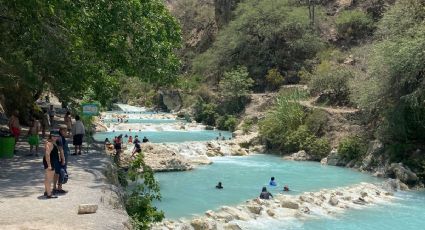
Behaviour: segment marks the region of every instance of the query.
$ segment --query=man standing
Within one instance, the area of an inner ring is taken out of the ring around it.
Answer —
[[[34,118],[31,118],[30,125],[28,133],[28,142],[30,145],[30,152],[29,156],[38,156],[39,147],[39,143],[40,139],[39,138],[40,126],[40,122]],[[35,145],[35,154],[33,153],[33,149]]]
[[[58,152],[57,157],[53,157],[53,164],[54,172],[55,172],[54,176],[53,193],[58,194],[62,194],[67,192],[56,186],[59,185],[59,178],[61,170],[62,167],[66,164],[65,159],[64,153],[63,146],[60,136],[56,133],[54,134],[53,134],[55,141],[53,145],[58,149]],[[54,156],[56,155],[51,155]]]
[[[50,125],[50,121],[49,116],[46,109],[43,108],[43,116],[41,122],[41,126],[42,136],[44,139],[45,135],[47,129],[48,132]]]
[[[16,143],[18,142],[21,130],[20,124],[18,116],[19,116],[19,113],[16,109],[12,114],[10,119],[8,123],[8,126],[11,133],[14,136],[15,140],[15,149],[16,147]]]
[[[61,172],[61,168],[67,171],[67,167],[69,152],[70,152],[66,138],[68,137],[67,134],[67,127],[68,126],[64,125],[59,127],[59,137],[57,143],[57,144],[59,148],[61,158],[58,173],[56,169],[55,170],[55,174],[54,181],[55,183],[54,188],[54,192],[58,194],[64,194],[68,192],[64,190],[63,191],[61,178],[60,176]],[[56,186],[57,184],[57,188],[56,190]]]
[[[84,125],[80,119],[79,115],[76,115],[75,119],[76,121],[74,125],[72,127],[73,140],[73,144],[75,148],[75,153],[71,155],[81,155],[81,151],[83,139],[83,137],[85,133],[85,129]]]
[[[50,107],[49,114],[51,127],[53,128],[54,124],[54,122],[55,110],[53,105],[50,105]]]

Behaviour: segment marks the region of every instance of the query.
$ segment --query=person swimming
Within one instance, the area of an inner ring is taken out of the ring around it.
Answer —
[[[270,186],[277,186],[277,183],[275,181],[275,177],[271,177],[271,179],[269,183]]]
[[[222,183],[220,182],[218,182],[217,186],[216,184],[216,189],[223,189]]]
[[[267,191],[266,187],[263,187],[259,197],[261,199],[271,199],[269,198],[274,196],[269,192]]]
[[[283,191],[287,192],[290,191],[288,185],[285,185],[283,189]]]

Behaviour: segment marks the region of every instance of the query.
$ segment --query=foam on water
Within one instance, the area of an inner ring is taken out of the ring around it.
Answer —
[[[147,123],[154,124],[171,123],[184,122],[185,124],[185,121],[173,119],[141,119],[134,118],[130,119],[126,119],[126,122],[124,123],[119,123],[122,124],[128,124],[126,123],[135,124],[143,124]],[[103,121],[105,124],[110,123],[118,123],[118,121],[119,120],[115,119],[108,118]]]
[[[214,140],[218,137],[220,133],[227,139],[232,136],[230,132],[211,130],[204,130],[202,131],[140,131],[142,132],[134,131],[131,132],[127,131],[103,132],[98,132],[93,136],[96,141],[103,141],[108,137],[110,141],[116,136],[122,134],[124,137],[127,133],[128,136],[133,136],[138,135],[140,139],[146,136],[150,142],[157,143],[170,143],[177,142],[200,141],[207,141]]]

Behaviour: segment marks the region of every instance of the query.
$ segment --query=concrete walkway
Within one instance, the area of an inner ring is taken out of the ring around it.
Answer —
[[[69,192],[56,199],[45,199],[43,195],[44,191],[44,171],[42,163],[44,148],[41,148],[40,157],[30,157],[24,156],[30,151],[27,142],[18,142],[18,154],[12,159],[0,159],[0,229],[115,229],[126,229],[123,223],[128,220],[127,214],[119,204],[113,191],[113,187],[106,182],[103,172],[110,161],[107,155],[103,154],[101,150],[91,149],[89,153],[78,156],[70,156],[68,164],[69,182],[62,187]],[[77,215],[78,204],[91,203],[100,206],[95,214]],[[40,146],[44,146],[44,141]]]

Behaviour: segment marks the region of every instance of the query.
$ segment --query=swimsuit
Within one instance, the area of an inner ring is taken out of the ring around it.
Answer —
[[[20,136],[20,132],[19,128],[13,127],[12,126],[11,132],[14,137],[17,138]]]

